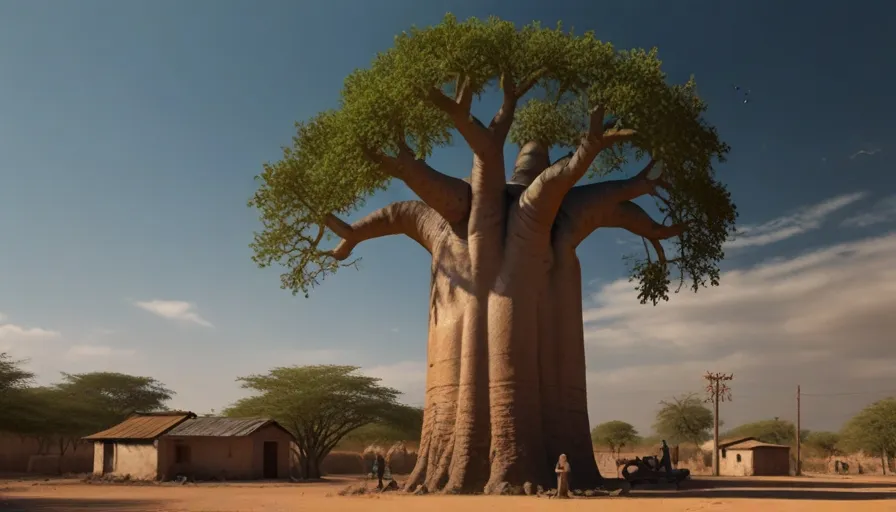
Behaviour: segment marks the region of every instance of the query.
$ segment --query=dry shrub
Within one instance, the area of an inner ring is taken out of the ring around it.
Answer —
[[[385,456],[388,466],[393,474],[408,474],[412,472],[417,461],[417,454],[409,450],[404,442],[398,442],[389,448]]]

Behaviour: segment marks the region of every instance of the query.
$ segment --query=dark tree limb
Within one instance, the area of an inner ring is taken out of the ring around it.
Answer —
[[[382,172],[402,181],[425,203],[447,221],[452,224],[464,221],[468,216],[471,205],[471,191],[470,184],[460,179],[449,176],[434,169],[423,160],[415,158],[412,150],[405,144],[399,144],[403,146],[396,157],[379,154],[370,154],[369,158],[378,164]]]
[[[421,201],[407,201],[394,203],[373,212],[350,225],[336,218],[332,215],[328,216],[326,225],[343,239],[329,254],[337,260],[342,261],[348,258],[356,245],[366,240],[397,234],[404,234],[416,241],[428,251],[432,252],[434,239],[443,225],[442,219],[436,212]]]
[[[562,165],[552,166],[539,175],[527,189],[523,197],[524,202],[544,224],[552,222],[566,195],[585,174],[597,155],[604,149],[631,139],[635,134],[635,130],[612,128],[605,130],[604,120],[605,108],[597,107],[590,112],[588,131],[569,160]]]
[[[496,144],[503,146],[509,133],[512,124],[514,119],[515,112],[519,99],[527,93],[546,73],[547,69],[541,69],[517,84],[509,73],[503,73],[500,78],[500,85],[503,92],[503,98],[502,105],[491,121],[489,128],[493,135]]]
[[[559,224],[564,235],[576,246],[599,227],[621,227],[648,240],[660,240],[679,235],[684,231],[684,225],[667,226],[656,222],[639,206],[630,201],[645,195],[662,198],[658,191],[660,187],[666,188],[670,185],[662,179],[661,170],[653,159],[636,175],[630,178],[606,181],[575,187],[571,189],[562,202],[560,220]]]
[[[488,129],[484,127],[482,123],[471,114],[470,108],[472,103],[473,91],[468,77],[461,81],[456,97],[452,98],[448,96],[438,87],[431,88],[427,93],[427,98],[434,106],[448,115],[455,127],[475,154],[482,157],[494,151],[494,145],[491,134]]]

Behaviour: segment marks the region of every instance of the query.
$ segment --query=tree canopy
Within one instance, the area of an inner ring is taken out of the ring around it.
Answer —
[[[840,439],[840,434],[835,432],[819,431],[813,431],[806,436],[805,443],[807,447],[815,451],[828,459],[840,453],[839,447]]]
[[[625,446],[631,446],[635,444],[639,441],[639,436],[637,430],[630,424],[626,422],[618,420],[614,420],[598,424],[592,431],[592,439],[595,444],[605,446],[611,449],[617,456]]]
[[[15,360],[8,353],[0,353],[0,409],[4,412],[0,417],[0,430],[15,431],[18,427],[27,411],[27,396],[25,391],[35,375],[23,368],[24,361]]]
[[[92,372],[80,374],[62,374],[62,381],[54,386],[55,390],[93,410],[95,419],[99,430],[121,421],[134,412],[151,412],[165,409],[165,403],[176,394],[152,377],[136,376],[113,372]]]
[[[755,437],[761,442],[774,444],[791,445],[795,444],[795,425],[789,421],[774,418],[770,420],[762,420],[741,425],[725,433],[725,437]]]
[[[244,388],[256,393],[252,396],[241,399],[224,411],[225,415],[238,417],[257,416],[273,418],[296,437],[302,465],[302,473],[305,478],[316,478],[320,476],[320,462],[350,432],[369,424],[406,425],[417,417],[418,411],[397,402],[400,391],[379,385],[379,379],[358,373],[359,367],[334,365],[278,367],[263,375],[253,375],[238,378]]]
[[[896,399],[892,397],[875,402],[864,409],[847,423],[841,433],[841,445],[848,450],[859,450],[892,458],[896,456]]]
[[[713,413],[696,394],[690,394],[674,398],[670,401],[664,401],[660,403],[661,407],[657,413],[654,429],[658,434],[669,442],[675,444],[683,442],[691,442],[698,446],[709,437],[709,431],[713,426]]]
[[[677,238],[674,256],[668,258],[657,240],[653,242],[658,257],[639,260],[632,266],[642,302],[667,299],[671,282],[668,265],[678,265],[681,285],[688,281],[693,289],[717,283],[723,243],[731,231],[737,213],[726,189],[714,178],[713,162],[723,160],[729,149],[702,117],[707,106],[697,97],[694,79],[680,85],[668,85],[656,50],[618,50],[589,32],[577,34],[559,24],[553,29],[534,22],[519,29],[512,23],[494,17],[461,21],[448,14],[439,25],[412,29],[397,36],[393,47],[377,54],[369,68],[355,71],[345,79],[338,109],[325,111],[296,125],[296,134],[279,161],[266,164],[258,179],[260,186],[249,204],[259,210],[263,228],[253,239],[254,259],[261,267],[279,263],[287,268],[280,278],[284,288],[307,294],[320,280],[350,262],[326,246],[331,232],[341,237],[350,227],[332,215],[353,213],[371,195],[397,177],[408,184],[430,206],[450,222],[462,221],[469,213],[468,189],[430,167],[425,161],[436,148],[451,144],[457,132],[477,155],[485,145],[480,122],[470,111],[473,99],[493,89],[503,92],[502,108],[488,126],[502,146],[505,139],[520,145],[530,142],[561,149],[578,147],[586,134],[604,126],[618,143],[601,152],[591,171],[602,176],[623,170],[627,163],[649,158],[661,166],[664,194],[654,194],[657,206],[673,225],[687,226],[687,232]],[[435,182],[456,193],[449,200],[432,192]]]
[[[9,391],[24,388],[30,383],[34,376],[33,374],[23,368],[24,361],[14,360],[8,353],[0,353],[0,400]]]
[[[423,422],[423,408],[408,407],[386,421],[379,421],[361,427],[347,434],[343,439],[343,443],[359,444],[365,446],[373,444],[391,444],[402,441],[419,441]]]

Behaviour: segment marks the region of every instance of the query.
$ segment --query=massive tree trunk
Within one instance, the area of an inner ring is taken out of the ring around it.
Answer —
[[[552,241],[550,230],[540,232],[526,222],[511,184],[508,188],[505,234],[495,273],[489,276],[485,293],[473,272],[467,236],[444,226],[433,246],[427,376],[424,423],[417,465],[405,485],[408,491],[423,483],[428,489],[452,492],[500,492],[528,483],[553,486],[553,464],[562,452],[569,455],[573,488],[595,488],[600,480],[591,445],[586,396],[581,297],[581,276],[574,246],[566,239]]]
[[[505,493],[528,483],[554,486],[554,464],[563,452],[569,457],[572,488],[595,488],[601,480],[593,455],[587,406],[581,276],[576,246],[592,231],[602,226],[621,227],[654,241],[680,231],[659,225],[629,200],[655,190],[649,167],[631,179],[574,187],[601,150],[631,136],[633,132],[604,127],[602,108],[593,109],[588,131],[576,152],[550,165],[546,146],[532,141],[521,149],[510,182],[505,182],[503,144],[519,92],[505,90],[505,103],[488,129],[469,114],[469,92],[462,88],[456,101],[434,91],[432,100],[450,116],[474,153],[471,178],[462,181],[441,174],[414,157],[408,147],[400,147],[398,157],[377,156],[384,172],[403,180],[423,201],[395,203],[350,225],[328,215],[326,225],[344,240],[331,253],[339,260],[346,259],[357,242],[402,232],[420,243],[432,256],[427,380],[422,436],[417,464],[404,487],[409,491],[424,483],[430,491]]]

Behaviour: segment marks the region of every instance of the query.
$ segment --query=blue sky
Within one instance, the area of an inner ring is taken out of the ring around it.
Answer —
[[[896,7],[884,2],[815,2],[811,10],[770,2],[509,2],[487,1],[173,2],[0,2],[0,349],[29,359],[43,382],[53,381],[60,371],[116,370],[153,375],[178,391],[175,406],[201,411],[224,406],[240,394],[232,378],[276,365],[333,362],[357,363],[407,393],[408,402],[422,403],[426,335],[428,256],[412,242],[398,237],[367,242],[355,251],[363,258],[361,271],[343,270],[304,300],[279,289],[278,269],[256,269],[248,246],[258,221],[245,204],[255,188],[253,177],[291,138],[294,122],[336,105],[343,78],[391,44],[393,35],[410,26],[435,23],[449,10],[461,18],[494,14],[521,24],[537,19],[548,25],[561,20],[624,48],[658,46],[670,80],[681,82],[693,73],[710,108],[708,116],[734,150],[718,174],[731,188],[747,229],[724,263],[732,278],[708,295],[679,296],[655,309],[638,305],[625,284],[622,256],[632,248],[623,232],[598,233],[580,247],[585,283],[592,421],[625,418],[646,430],[657,399],[698,388],[703,370],[736,371],[743,388],[730,422],[791,414],[792,389],[801,381],[807,391],[845,393],[805,412],[809,427],[835,428],[859,406],[896,389],[896,380],[872,364],[896,360],[896,349],[886,336],[896,325],[878,306],[896,297],[896,278],[883,262],[895,255],[896,177],[889,159],[894,150],[894,70],[887,63],[896,39],[885,21],[896,17]],[[460,146],[436,153],[431,164],[458,177],[469,171],[469,151]],[[398,184],[370,201],[367,209],[410,195]],[[854,293],[856,312],[835,327],[828,324],[844,315],[845,293]],[[752,102],[744,105],[731,84],[751,89]],[[651,318],[656,328],[634,331],[633,320]],[[835,361],[853,370],[819,374]],[[856,318],[862,318],[862,339],[851,339]],[[643,405],[630,410],[633,393]]]

